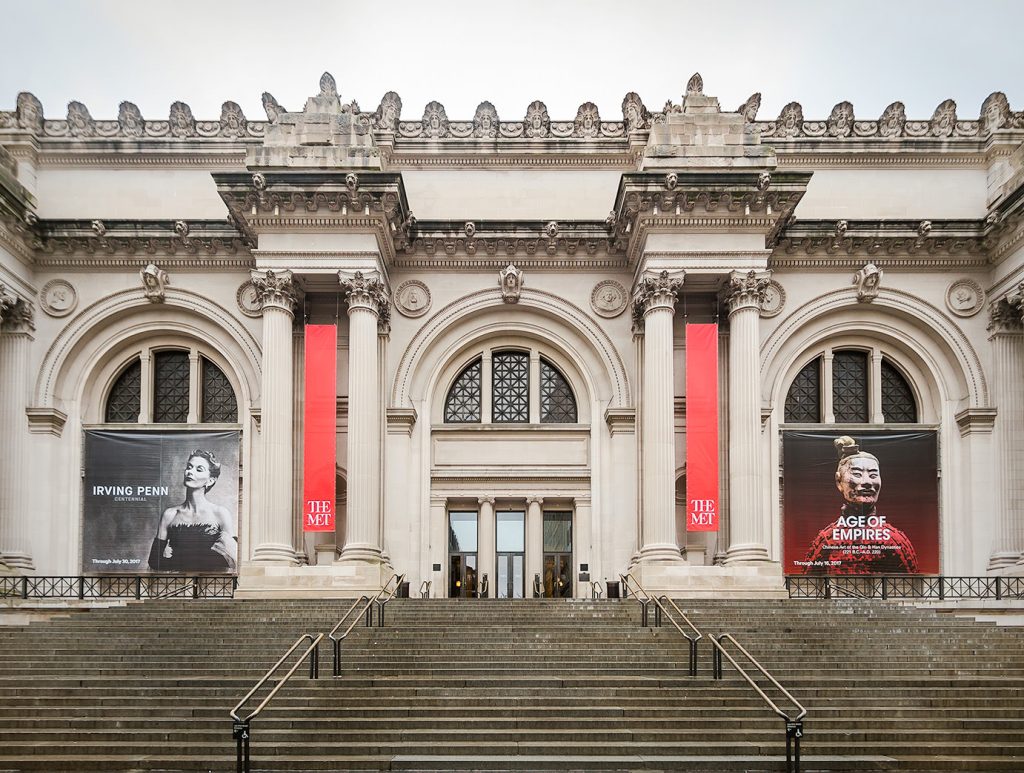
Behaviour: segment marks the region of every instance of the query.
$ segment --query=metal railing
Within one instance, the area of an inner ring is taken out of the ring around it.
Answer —
[[[319,643],[325,637],[322,633],[315,635],[307,633],[299,637],[295,642],[238,703],[230,713],[233,723],[232,729],[233,738],[236,742],[236,773],[250,773],[251,722],[262,712],[274,697],[285,685],[308,656],[310,664],[310,679],[317,679],[319,675]],[[307,640],[311,643],[285,675],[276,684],[254,710],[247,714],[244,718],[238,714],[241,709],[273,675],[296,649]]]
[[[419,591],[421,598],[425,599],[430,597],[430,591],[432,584],[432,580],[424,580],[421,584]]]
[[[81,600],[102,599],[158,599],[173,596],[182,598],[211,599],[233,598],[237,585],[237,577],[229,576],[133,575],[38,576],[34,575],[10,576],[0,576],[0,598],[17,599],[77,599]]]
[[[600,581],[591,581],[590,584],[591,598],[595,600],[601,599],[603,594],[603,590],[602,585]]]
[[[689,643],[689,658],[688,675],[694,677],[698,674],[698,642],[703,638],[703,634],[672,600],[665,595],[658,597],[653,596],[630,574],[619,575],[623,587],[628,593],[631,582],[635,587],[634,596],[641,605],[641,625],[647,627],[649,620],[649,605],[654,604],[655,627],[660,627],[663,616],[669,620],[677,630]],[[679,624],[677,620],[669,614],[663,602],[670,604],[677,614],[693,632],[694,636],[687,634]]]
[[[883,600],[896,599],[941,601],[946,600],[977,599],[1024,599],[1024,577],[994,576],[955,577],[908,575],[885,576],[879,575],[851,575],[847,576],[787,576],[785,582],[790,598],[809,599],[829,599],[839,596]]]
[[[722,680],[722,661],[723,655],[731,663],[740,675],[755,691],[775,714],[785,721],[786,743],[786,773],[800,773],[800,743],[803,736],[803,719],[808,711],[730,634],[725,633],[718,636],[710,636],[709,640],[713,646],[712,654],[713,660],[713,679]],[[781,709],[725,649],[723,642],[730,643],[798,710],[794,717]]]
[[[333,657],[333,665],[332,670],[333,676],[337,677],[341,675],[341,643],[351,632],[359,620],[360,616],[364,617],[365,627],[372,627],[374,616],[374,605],[384,594],[388,593],[388,589],[392,582],[395,581],[395,589],[389,593],[397,593],[405,576],[394,574],[372,598],[364,595],[356,599],[339,621],[335,625],[328,634],[328,638],[332,641]],[[339,630],[351,616],[351,621],[344,633],[339,636],[336,635]],[[353,616],[351,615],[362,602],[366,602],[359,613]],[[383,625],[383,607],[381,607],[379,617],[380,625]]]

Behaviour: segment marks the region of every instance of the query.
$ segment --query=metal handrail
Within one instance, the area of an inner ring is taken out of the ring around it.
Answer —
[[[332,641],[333,655],[333,663],[332,674],[336,677],[341,675],[340,658],[341,641],[347,637],[355,626],[361,615],[365,617],[365,626],[372,627],[373,621],[373,605],[386,591],[392,581],[397,579],[396,588],[400,586],[405,574],[399,576],[396,572],[372,598],[362,595],[355,601],[328,634],[328,638]],[[334,636],[358,605],[364,601],[366,602],[359,614],[354,617],[348,627],[342,635],[338,637]]]
[[[649,604],[655,604],[655,626],[660,627],[662,615],[668,619],[678,631],[689,643],[689,657],[688,672],[690,676],[697,676],[698,670],[698,642],[703,638],[703,634],[696,626],[679,608],[675,603],[664,594],[659,597],[652,596],[629,572],[619,577],[624,587],[628,589],[630,580],[635,585],[638,592],[643,595],[643,600],[635,593],[642,610],[642,625],[647,626]],[[695,637],[687,634],[665,607],[663,601],[667,601],[694,633]]]
[[[600,581],[595,580],[590,582],[590,586],[592,599],[598,600],[602,598],[603,590]]]
[[[384,610],[385,606],[389,601],[393,600],[400,590],[404,580],[405,574],[397,576],[397,581],[394,588],[385,598],[379,599],[380,593],[376,602],[378,612],[378,626],[383,628],[384,622]],[[390,584],[390,579],[384,587]],[[382,594],[384,589],[381,590]]]
[[[421,584],[419,591],[421,598],[429,598],[430,589],[432,585],[432,580],[424,580]]]
[[[319,675],[319,643],[324,637],[323,633],[315,635],[307,633],[299,637],[293,644],[238,703],[230,713],[233,723],[233,737],[236,742],[236,773],[250,773],[250,757],[251,723],[265,708],[274,697],[284,686],[308,656],[310,660],[310,679],[316,679]],[[306,640],[310,640],[310,645],[256,708],[243,718],[239,716],[239,711],[254,694],[265,684],[292,653]]]
[[[731,634],[725,633],[716,637],[712,635],[709,639],[713,646],[713,679],[722,680],[722,656],[728,659],[743,678],[765,702],[771,710],[785,722],[786,730],[786,773],[799,773],[800,765],[800,740],[803,735],[803,719],[807,713],[806,708],[795,699]],[[793,718],[781,709],[747,673],[725,649],[722,643],[726,641],[734,645],[757,670],[783,695],[799,710]]]

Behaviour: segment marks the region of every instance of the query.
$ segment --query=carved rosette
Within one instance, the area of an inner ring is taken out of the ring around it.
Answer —
[[[752,309],[760,314],[762,307],[765,303],[771,280],[771,271],[756,272],[752,270],[747,272],[735,271],[731,273],[727,290],[726,299],[729,315],[745,309]]]
[[[348,305],[349,314],[357,310],[366,310],[377,316],[381,324],[386,324],[390,317],[389,298],[385,285],[378,277],[371,275],[365,275],[358,271],[351,274],[341,271],[339,275],[339,281]]]
[[[34,309],[32,304],[14,293],[0,283],[0,330],[6,333],[28,333],[34,330]]]
[[[657,310],[674,311],[676,298],[682,287],[685,275],[683,271],[671,272],[664,270],[657,274],[648,274],[642,277],[637,283],[633,293],[633,314],[635,322],[640,322],[648,314]]]
[[[261,308],[264,312],[269,308],[277,308],[289,314],[293,314],[296,304],[296,298],[295,287],[292,272],[287,270],[277,271],[269,269],[265,271],[257,270],[251,270],[250,274],[252,283],[255,288]]]

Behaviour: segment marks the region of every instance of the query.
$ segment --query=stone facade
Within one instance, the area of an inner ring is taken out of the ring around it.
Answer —
[[[454,120],[434,101],[416,116],[390,91],[372,113],[343,100],[326,72],[316,93],[295,113],[264,93],[267,120],[255,120],[227,101],[218,120],[199,120],[179,101],[164,118],[148,119],[126,101],[115,120],[97,120],[77,101],[57,120],[28,92],[0,116],[0,534],[4,571],[70,575],[82,573],[82,432],[110,426],[104,406],[125,362],[163,347],[179,347],[219,365],[236,393],[242,464],[238,519],[240,594],[353,595],[377,587],[394,570],[444,596],[450,583],[448,512],[478,513],[480,572],[495,581],[495,521],[503,512],[523,513],[525,582],[543,573],[546,512],[572,513],[572,594],[589,596],[587,580],[613,579],[629,568],[651,588],[698,595],[782,593],[781,439],[788,390],[810,357],[823,356],[827,384],[833,350],[847,346],[899,366],[915,396],[918,424],[939,432],[940,567],[947,576],[1024,571],[1024,222],[1024,117],[996,92],[968,119],[947,99],[928,120],[910,120],[897,101],[876,120],[857,118],[850,102],[838,103],[826,120],[807,120],[795,101],[770,121],[758,117],[759,93],[730,113],[693,77],[680,101],[652,111],[632,92],[613,121],[585,102],[572,120],[552,120],[541,101],[509,121],[483,101],[471,120]],[[685,321],[720,322],[721,527],[719,533],[686,533],[680,497],[685,465],[684,325]],[[338,533],[301,533],[303,322],[338,324]],[[529,391],[526,422],[493,422],[501,351],[523,352]],[[480,363],[479,421],[446,421],[446,395],[475,357]],[[575,398],[575,421],[542,422],[538,381],[543,367],[556,369]],[[863,431],[885,427],[873,396]],[[144,387],[138,426],[155,426]],[[820,429],[836,424],[826,393]],[[203,428],[198,413],[175,428]]]

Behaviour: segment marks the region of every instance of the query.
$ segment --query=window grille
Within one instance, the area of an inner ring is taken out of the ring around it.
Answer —
[[[450,390],[446,399],[444,421],[450,423],[473,423],[481,421],[481,358],[478,358],[465,368],[455,381]]]
[[[832,386],[833,402],[833,411],[836,423],[867,423],[869,418],[868,405],[867,357],[865,353],[853,351],[836,351],[834,355],[832,366],[833,370]]]
[[[233,423],[237,421],[237,405],[235,395],[232,387],[224,372],[215,364],[206,358],[202,358],[202,421],[206,423]]]
[[[529,421],[529,355],[521,352],[500,352],[493,355],[492,368],[493,391],[492,404],[492,421],[496,423],[525,423]]]
[[[154,411],[153,420],[157,423],[184,423],[188,421],[189,405],[189,386],[190,366],[188,353],[183,351],[165,351],[154,354]]]
[[[816,423],[821,421],[820,359],[816,357],[798,373],[793,382],[787,395],[785,407],[785,422],[811,422]]]
[[[915,423],[917,419],[917,412],[915,400],[910,385],[896,367],[883,358],[881,365],[881,386],[882,410],[885,422],[902,423]]]
[[[541,359],[540,372],[541,423],[575,423],[577,419],[577,406],[570,386],[562,374],[552,365]]]
[[[141,361],[137,356],[122,372],[115,382],[108,396],[105,411],[105,422],[138,422],[141,408]]]

